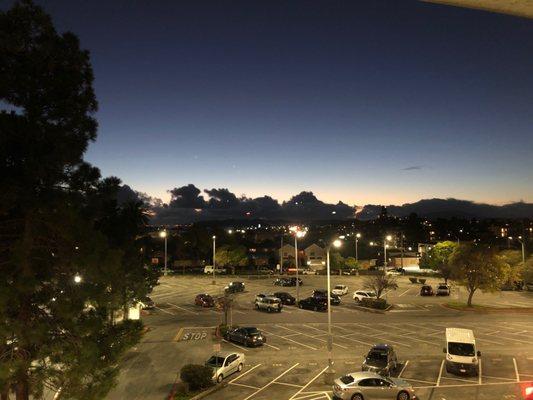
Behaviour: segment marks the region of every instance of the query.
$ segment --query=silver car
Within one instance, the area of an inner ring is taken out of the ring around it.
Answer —
[[[376,373],[370,372],[355,372],[343,376],[334,381],[333,390],[334,399],[349,400],[413,400],[417,398],[411,385],[403,379],[383,377]]]
[[[245,357],[243,353],[225,352],[219,352],[211,357],[206,361],[205,365],[213,369],[213,381],[220,383],[226,377],[236,372],[242,371],[245,361]]]

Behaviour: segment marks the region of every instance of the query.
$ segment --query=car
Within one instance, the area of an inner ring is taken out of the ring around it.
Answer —
[[[353,275],[357,275],[359,273],[359,269],[355,268],[350,268],[352,269],[343,269],[341,273],[343,275],[351,276]]]
[[[376,373],[372,372],[354,372],[335,379],[333,387],[333,398],[343,400],[373,400],[377,399],[384,400],[415,400],[417,397],[411,384],[404,380],[397,378],[383,377]]]
[[[437,287],[436,294],[438,296],[449,296],[451,291],[450,288],[450,286],[445,283],[439,283]]]
[[[348,287],[345,285],[336,285],[332,291],[332,293],[338,296],[342,296],[347,294],[348,292]]]
[[[224,289],[226,293],[232,293],[243,292],[245,288],[245,284],[243,282],[233,281],[235,282],[230,282]]]
[[[286,292],[275,292],[273,295],[281,300],[282,304],[285,305],[293,305],[296,303],[296,299],[293,296]]]
[[[240,372],[243,368],[245,363],[245,357],[243,353],[227,352],[218,352],[212,356],[205,362],[205,366],[212,368],[213,372],[212,381],[219,383],[226,377],[236,372]]]
[[[396,353],[393,347],[387,344],[376,344],[370,349],[363,362],[362,367],[362,371],[368,371],[377,373],[381,375],[388,376],[390,375],[391,371],[395,371],[398,367],[398,361]]]
[[[309,269],[304,269],[301,273],[304,275],[317,275],[317,271]]]
[[[390,269],[386,271],[386,275],[397,276],[404,274],[402,273],[403,269],[401,268],[393,268],[395,269]]]
[[[323,298],[326,302],[327,300],[327,291],[325,290],[313,290],[312,297],[321,298]],[[339,305],[341,301],[340,297],[334,293],[330,293],[330,304],[333,305]]]
[[[283,305],[280,299],[272,296],[266,296],[261,298],[260,298],[255,301],[255,308],[258,310],[264,310],[268,312],[281,312]]]
[[[276,286],[291,286],[291,283],[289,278],[278,278],[274,280],[273,284]]]
[[[269,275],[271,275],[275,272],[271,269],[266,267],[262,267],[257,270],[258,274]]]
[[[445,354],[445,365],[447,373],[460,374],[464,374],[478,376],[480,372],[480,362],[481,352],[477,350],[475,337],[473,331],[469,329],[449,327],[445,331],[446,347],[442,349]]]
[[[353,299],[357,302],[361,302],[364,298],[375,299],[377,298],[376,293],[372,291],[358,290],[360,291],[355,291],[353,295]]]
[[[531,381],[530,383],[523,385],[523,396],[524,400],[533,400],[533,384]]]
[[[263,345],[266,341],[266,338],[262,332],[255,327],[241,327],[228,330],[225,334],[224,337],[225,340],[241,344],[248,347],[255,347]]]
[[[260,293],[255,296],[254,303],[261,300],[266,297],[269,296],[275,296],[272,294],[268,294]]]
[[[288,279],[290,279],[290,286],[296,286],[298,281],[298,286],[303,286],[303,282],[300,278],[292,277]]]
[[[140,305],[142,309],[150,310],[155,308],[155,303],[150,297],[146,296],[144,296],[139,302]]]
[[[217,267],[215,267],[214,270],[215,274],[226,274],[226,272],[227,272],[225,268]],[[204,274],[213,274],[213,266],[209,265],[204,267]]]
[[[215,303],[215,302],[212,296],[208,294],[199,294],[195,297],[194,304],[203,307],[214,307]]]
[[[319,297],[310,297],[303,299],[298,302],[298,307],[301,309],[307,309],[317,311],[323,311],[327,310],[327,302],[325,298]]]
[[[434,294],[434,292],[432,286],[428,285],[423,285],[420,290],[420,296],[433,296]]]

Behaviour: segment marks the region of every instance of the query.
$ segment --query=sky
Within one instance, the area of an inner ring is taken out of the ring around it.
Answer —
[[[233,193],[254,197],[266,194],[282,201],[303,190],[311,190],[323,201],[353,204],[400,204],[425,198],[450,197],[499,204],[521,200],[533,202],[533,21],[516,17],[406,0],[333,1],[232,1],[48,0],[38,1],[52,16],[59,31],[71,30],[80,37],[82,47],[90,50],[95,76],[94,86],[99,103],[97,141],[91,144],[85,159],[99,167],[104,175],[116,175],[133,188],[168,201],[168,189],[192,183],[201,188],[229,188]]]

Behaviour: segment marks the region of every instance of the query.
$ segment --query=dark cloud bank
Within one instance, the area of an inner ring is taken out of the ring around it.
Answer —
[[[249,198],[244,196],[238,197],[226,188],[212,189],[202,191],[192,184],[169,190],[171,197],[169,204],[164,204],[161,200],[152,198],[125,185],[119,194],[119,201],[142,200],[150,204],[154,212],[153,224],[174,224],[201,221],[235,219],[261,219],[295,221],[339,220],[354,219],[368,220],[376,218],[380,214],[382,205],[367,205],[363,207],[351,206],[341,202],[330,204],[321,201],[311,192],[302,192],[281,204],[276,200],[268,196]],[[391,205],[387,206],[388,215],[401,217],[415,213],[420,216],[430,218],[447,218],[451,217],[474,218],[533,218],[533,204],[520,202],[499,206],[454,199],[428,199],[399,206]]]

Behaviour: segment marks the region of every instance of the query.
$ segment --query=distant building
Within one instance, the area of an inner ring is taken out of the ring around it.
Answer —
[[[319,245],[313,243],[304,250],[307,265],[310,269],[315,270],[324,269],[326,262],[326,251],[323,247],[317,246]]]

